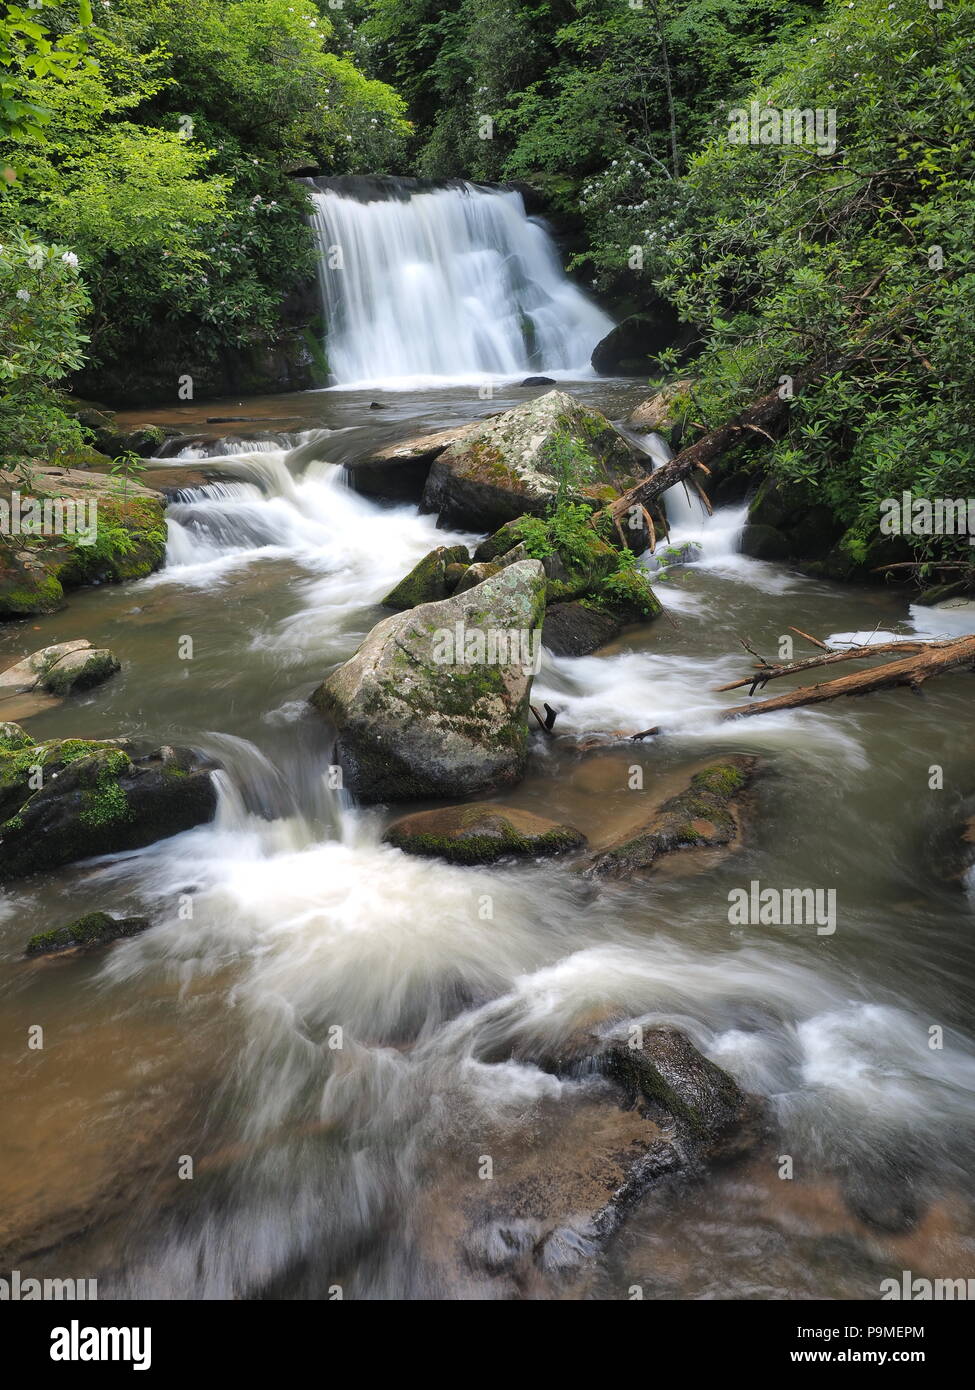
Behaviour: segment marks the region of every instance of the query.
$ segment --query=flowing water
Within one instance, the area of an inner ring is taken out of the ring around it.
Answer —
[[[370,384],[403,389],[431,381],[515,378],[530,372],[577,377],[613,324],[562,272],[554,244],[541,222],[526,217],[521,194],[468,184],[433,189],[405,197],[369,196],[367,181],[358,181],[366,191],[355,197],[323,180],[313,192],[313,225],[320,249],[319,266],[328,336],[325,347],[334,382],[343,386]]]
[[[505,801],[577,825],[595,844],[630,830],[715,752],[757,753],[763,769],[743,849],[695,874],[674,869],[593,889],[563,862],[464,868],[407,856],[381,842],[393,810],[357,808],[329,784],[331,735],[306,698],[384,614],[379,599],[432,545],[475,538],[441,531],[413,506],[384,506],[349,491],[341,463],[396,436],[445,426],[528,398],[516,385],[483,400],[470,388],[442,386],[382,397],[346,389],[157,412],[185,432],[167,467],[221,458],[230,481],[188,485],[170,510],[167,566],[141,583],[74,593],[67,611],[3,632],[6,658],[82,635],[117,652],[124,670],[105,686],[27,719],[34,737],[126,735],[195,746],[220,762],[216,821],[150,847],[28,879],[3,893],[0,932],[4,1002],[0,1239],[12,1265],[35,1274],[98,1276],[102,1297],[329,1297],[496,1297],[497,1285],[442,1259],[443,1237],[484,1153],[553,1154],[591,1082],[556,1078],[533,1062],[580,1028],[632,1019],[674,1023],[770,1106],[776,1135],[747,1162],[647,1196],[615,1239],[572,1280],[543,1277],[529,1297],[623,1299],[635,1283],[651,1298],[878,1298],[880,1279],[904,1270],[953,1279],[975,1274],[969,1183],[975,1066],[972,1032],[973,899],[941,873],[941,850],[975,785],[969,673],[939,678],[921,700],[904,692],[729,724],[716,717],[744,693],[714,691],[748,669],[740,638],[773,655],[792,626],[816,635],[975,631],[972,607],[916,609],[897,591],[833,586],[738,553],[743,508],[707,515],[696,496],[674,488],[667,498],[673,545],[691,544],[694,561],[658,577],[666,614],[589,658],[545,658],[534,694],[559,710],[554,740],[534,733],[528,775]],[[353,381],[403,375],[396,323],[422,302],[425,276],[453,273],[450,332],[422,336],[430,356],[408,360],[414,374],[442,368],[439,340],[458,371],[523,372],[516,332],[493,304],[482,242],[503,247],[516,301],[526,278],[545,291],[538,237],[508,231],[510,199],[472,191],[417,204],[321,206],[323,235],[415,248],[415,272],[390,285],[382,314],[365,298],[362,342],[340,328],[330,350],[335,371]],[[751,883],[837,890],[837,930],[729,923],[728,893]],[[21,953],[29,935],[94,909],[151,916],[153,929],[100,954],[26,963]],[[896,1235],[857,1218],[847,1198],[906,1189],[917,1193],[918,1221]],[[640,383],[577,380],[568,389],[618,419],[646,392]],[[469,239],[463,271],[423,253],[423,229],[443,218]],[[237,437],[217,438],[206,417],[244,411]],[[613,733],[662,726],[663,735],[638,745],[614,742]],[[547,344],[545,304],[520,301]],[[24,1049],[28,1028],[44,1028],[43,1050]],[[640,442],[660,462],[667,448],[654,436]],[[364,293],[352,260],[348,304]],[[930,789],[931,766],[944,767],[944,789]]]

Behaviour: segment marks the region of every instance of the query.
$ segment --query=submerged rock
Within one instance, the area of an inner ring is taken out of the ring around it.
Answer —
[[[581,405],[565,392],[553,390],[480,423],[445,448],[433,461],[420,504],[425,510],[436,512],[444,523],[470,526],[482,530],[496,527],[523,514],[545,515],[559,496],[603,506],[646,475],[642,460],[601,412]]]
[[[693,775],[689,788],[661,804],[645,827],[598,854],[585,872],[591,877],[619,876],[650,868],[660,856],[682,849],[702,849],[731,846],[739,836],[740,824],[737,803],[753,778],[758,760],[752,755],[730,755]]]
[[[0,674],[0,699],[5,695],[21,695],[40,690],[59,697],[100,684],[120,670],[120,663],[108,649],[94,649],[88,640],[80,639],[43,648]]]
[[[29,939],[25,951],[25,955],[55,954],[79,949],[87,950],[106,945],[120,938],[134,936],[149,928],[150,920],[144,917],[117,919],[104,912],[92,912],[56,930],[36,934]]]
[[[517,1142],[501,1141],[491,1183],[467,1176],[471,1166],[447,1172],[444,1183],[428,1195],[432,1213],[425,1247],[447,1278],[456,1283],[459,1269],[467,1269],[492,1296],[537,1289],[544,1296],[551,1276],[573,1277],[600,1251],[641,1199],[662,1182],[702,1177],[708,1164],[733,1161],[752,1149],[762,1134],[761,1102],[743,1092],[731,1076],[704,1057],[684,1034],[670,1027],[627,1029],[633,1045],[587,1033],[572,1035],[552,1055],[535,1057],[537,1064],[563,1078],[559,1096],[541,1101],[529,1134]],[[532,1060],[530,1048],[517,1051],[519,1061]],[[498,1151],[485,1141],[483,1152]],[[446,1218],[433,1216],[447,1207]]]
[[[128,744],[64,740],[0,748],[0,812],[5,818],[0,826],[0,882],[98,855],[139,848],[213,819],[216,809],[216,793],[209,771],[200,765],[188,750],[165,748],[145,756],[134,756]]]
[[[585,837],[573,827],[555,822],[520,809],[491,803],[471,803],[463,805],[420,812],[403,817],[389,826],[384,837],[387,842],[407,853],[444,858],[450,862],[466,864],[486,864],[507,856],[536,857],[565,853],[585,845]]]
[[[355,655],[330,675],[311,697],[312,703],[338,726],[335,758],[344,770],[346,787],[365,802],[458,797],[514,784],[522,775],[528,747],[528,707],[534,660],[538,656],[545,589],[544,571],[539,561],[529,560],[505,568],[473,590],[384,619],[369,634]]]
[[[466,566],[471,562],[467,547],[459,545],[450,547],[439,546],[430,551],[414,567],[381,601],[384,606],[404,610],[415,607],[419,604],[439,601],[449,596],[452,590],[447,578],[447,567],[457,564]]]

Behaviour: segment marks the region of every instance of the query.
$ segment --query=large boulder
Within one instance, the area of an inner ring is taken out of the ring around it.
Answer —
[[[628,316],[598,343],[591,356],[591,366],[599,375],[645,375],[651,372],[660,353],[672,347],[687,348],[694,337],[694,331],[687,325],[682,325],[675,310],[662,300],[649,309]]]
[[[582,405],[564,392],[555,389],[474,426],[463,437],[449,444],[433,461],[420,504],[425,510],[437,513],[443,523],[487,531],[527,513],[542,517],[560,497],[601,506],[641,480],[646,474],[645,460],[626,442],[601,412]]]
[[[0,813],[6,817],[0,827],[0,883],[93,856],[139,848],[213,819],[217,807],[216,791],[210,774],[187,750],[167,748],[137,757],[128,744],[66,740],[20,745],[16,726],[7,725],[0,741]]]
[[[313,705],[337,725],[336,761],[343,767],[345,786],[364,802],[459,797],[513,784],[521,777],[527,756],[529,693],[538,655],[545,596],[545,573],[539,561],[528,560],[506,567],[473,590],[384,619],[371,631],[356,654],[329,676],[311,697]]]
[[[540,857],[564,853],[583,846],[586,838],[572,826],[560,824],[518,808],[482,802],[418,812],[398,819],[385,832],[386,841],[407,853],[444,858],[450,862],[465,864],[486,864],[505,857]]]

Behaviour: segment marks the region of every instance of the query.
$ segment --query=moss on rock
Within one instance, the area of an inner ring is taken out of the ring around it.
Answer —
[[[416,813],[397,820],[386,831],[384,840],[407,853],[444,858],[450,862],[470,865],[490,863],[507,856],[526,857],[549,856],[568,852],[585,845],[585,837],[572,826],[556,823],[522,810],[491,803],[470,804]]]
[[[123,937],[130,937],[140,933],[150,926],[149,918],[142,917],[117,919],[104,912],[92,912],[62,927],[46,932],[35,934],[29,939],[25,949],[25,955],[54,954],[67,950],[90,949],[104,945]]]

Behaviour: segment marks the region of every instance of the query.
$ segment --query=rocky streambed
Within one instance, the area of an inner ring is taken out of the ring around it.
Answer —
[[[895,691],[838,707],[721,724],[736,696],[714,690],[748,669],[738,638],[771,651],[793,627],[837,641],[857,631],[906,636],[975,630],[966,604],[922,609],[890,589],[846,588],[740,554],[746,509],[727,480],[715,479],[715,515],[677,488],[659,510],[613,523],[606,504],[655,466],[647,409],[616,430],[641,397],[635,386],[590,382],[478,404],[459,392],[390,400],[370,419],[365,399],[333,391],[286,398],[295,420],[247,422],[249,439],[222,439],[185,411],[166,416],[140,487],[167,518],[168,546],[135,581],[106,567],[63,606],[7,630],[0,845],[5,989],[11,1023],[3,1101],[13,1121],[1,1170],[5,1250],[19,1267],[63,1272],[66,1255],[117,1293],[232,1296],[501,1297],[874,1297],[892,1269],[962,1277],[974,1226],[964,1179],[972,1142],[971,942],[964,825],[975,780],[975,752],[966,741],[967,675],[945,676],[920,704]],[[805,921],[731,911],[767,889],[833,905]],[[241,414],[284,410],[280,401],[236,404]]]

